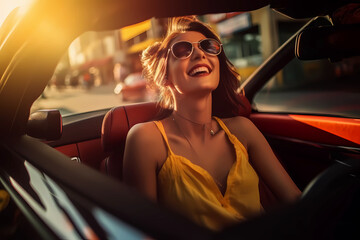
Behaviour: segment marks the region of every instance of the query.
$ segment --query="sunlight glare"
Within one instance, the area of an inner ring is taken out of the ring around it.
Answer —
[[[32,1],[30,0],[0,0],[0,27],[4,21],[11,11],[17,7],[21,7],[30,4],[28,3]]]

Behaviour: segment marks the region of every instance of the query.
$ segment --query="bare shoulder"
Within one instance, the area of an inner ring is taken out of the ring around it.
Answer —
[[[235,116],[237,117],[226,118],[222,119],[225,124],[229,127],[236,126],[240,127],[243,126],[248,126],[248,124],[252,124],[251,120],[245,117],[241,116]]]
[[[155,122],[147,122],[143,123],[140,123],[133,126],[129,131],[126,141],[125,156],[131,156],[141,161],[146,159],[159,163],[157,162],[167,156],[165,151],[163,139],[160,132],[154,123]]]
[[[253,124],[251,120],[245,117],[239,116],[238,116],[230,118],[222,119],[225,124],[233,134],[236,134],[238,132],[245,133],[243,132],[253,131],[257,129],[255,125]]]
[[[259,131],[255,125],[253,124],[251,120],[245,117],[241,116],[237,116],[235,117],[223,119],[222,120],[225,124],[231,133],[236,136],[243,145],[247,148],[250,142],[253,135],[258,133]]]
[[[155,124],[152,122],[145,122],[143,123],[139,123],[133,126],[129,131],[127,137],[127,141],[136,141],[138,145],[139,144],[141,145],[146,144],[146,145],[157,141],[154,141],[154,137],[161,137],[161,135]]]

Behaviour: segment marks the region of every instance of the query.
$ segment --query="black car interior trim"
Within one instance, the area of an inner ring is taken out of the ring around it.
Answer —
[[[9,146],[15,154],[23,158],[60,184],[67,188],[76,190],[79,195],[86,196],[88,200],[100,205],[117,217],[157,239],[174,239],[174,235],[180,239],[184,239],[188,236],[192,236],[196,239],[209,239],[213,233],[209,230],[198,226],[183,217],[168,210],[163,207],[148,200],[132,189],[116,180],[101,173],[85,165],[70,161],[65,156],[46,144],[27,136],[23,136],[15,141]],[[78,176],[75,182],[70,176]],[[187,229],[186,233],[183,229]],[[117,191],[112,190],[117,189]]]

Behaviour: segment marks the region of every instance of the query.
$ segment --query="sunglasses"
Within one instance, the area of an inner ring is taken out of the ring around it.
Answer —
[[[216,56],[220,54],[222,49],[222,44],[217,41],[217,40],[209,38],[207,38],[196,42],[180,41],[176,42],[172,45],[170,49],[174,57],[178,59],[186,59],[191,56],[194,50],[193,44],[198,44],[198,47],[207,54],[211,56]]]

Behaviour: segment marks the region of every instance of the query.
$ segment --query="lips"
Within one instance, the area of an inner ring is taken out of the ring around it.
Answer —
[[[210,73],[211,73],[212,69],[208,65],[204,64],[198,64],[193,67],[192,67],[188,73],[188,75],[192,76],[196,76],[206,74],[206,75]]]

